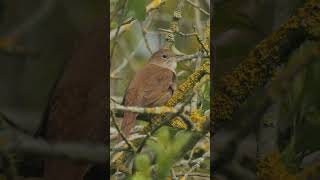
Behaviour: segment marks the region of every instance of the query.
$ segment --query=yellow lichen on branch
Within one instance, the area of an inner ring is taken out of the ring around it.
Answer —
[[[264,157],[264,158],[258,161],[257,166],[257,180],[299,180],[318,179],[315,177],[319,177],[320,164],[319,163],[315,163],[315,164],[305,168],[300,172],[295,174],[290,173],[287,169],[284,164],[281,160],[281,154],[278,152],[272,152]]]
[[[296,176],[289,174],[286,168],[281,161],[280,157],[281,157],[279,152],[272,152],[264,158],[258,162],[257,167],[257,180],[298,180],[298,178]]]
[[[190,117],[191,121],[195,124],[195,128],[199,130],[203,129],[202,128],[202,126],[206,120],[206,117],[202,115],[201,115],[198,109],[193,109],[195,110],[192,110]]]
[[[251,51],[246,59],[231,73],[223,77],[223,79],[218,83],[219,87],[217,87],[212,101],[212,123],[215,122],[231,119],[232,115],[248,97],[257,88],[262,86],[270,80],[278,66],[287,62],[289,54],[303,43],[307,39],[319,38],[320,36],[317,32],[317,27],[319,30],[320,22],[320,0],[309,0],[304,7],[299,10],[297,14],[289,19],[287,23],[283,24],[280,28],[258,44],[255,49]]]
[[[188,77],[186,81],[180,85],[166,105],[166,106],[171,107],[175,106],[178,102],[180,102],[184,99],[187,94],[187,92],[193,88],[196,84],[196,83],[200,81],[203,76],[210,73],[210,63],[211,62],[207,61],[201,65],[201,67]],[[126,159],[130,153],[129,152],[121,151],[123,152],[119,152],[114,155],[111,161],[111,167],[121,170],[126,172],[127,170],[123,164],[123,163]],[[162,119],[164,118],[164,115],[158,115],[153,118],[151,123],[144,128],[141,133],[144,134],[149,134],[153,126],[156,126],[160,124]],[[172,127],[185,129],[188,126],[185,122],[180,119],[176,118],[174,118],[170,123]],[[130,142],[135,145],[140,145],[138,144],[142,141],[139,140],[135,141]]]
[[[200,80],[205,74],[209,74],[210,72],[210,62],[208,61],[204,63],[203,63],[200,68],[196,70],[193,74],[188,77],[187,80],[180,85],[166,104],[166,106],[171,107],[175,106],[177,103],[182,101],[185,97],[188,91],[192,89]],[[151,121],[153,122],[144,128],[143,132],[149,132],[152,127],[150,126],[159,125],[164,116],[155,116]],[[173,120],[170,123],[171,126],[176,128],[185,129],[188,125],[180,119],[177,118]]]

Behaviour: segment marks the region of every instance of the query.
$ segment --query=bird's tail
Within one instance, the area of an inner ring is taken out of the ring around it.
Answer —
[[[129,112],[124,112],[123,120],[121,126],[121,130],[124,135],[124,136],[128,137],[128,135],[129,135],[132,128],[134,127],[137,115],[138,115],[137,113]],[[121,137],[120,134],[118,139],[121,140]]]

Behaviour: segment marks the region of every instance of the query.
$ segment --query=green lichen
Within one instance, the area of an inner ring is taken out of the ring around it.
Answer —
[[[257,180],[300,180],[294,175],[289,174],[285,167],[281,161],[281,157],[279,152],[272,152],[264,158],[257,163]]]
[[[307,39],[318,37],[320,36],[314,33],[314,29],[319,28],[320,22],[320,0],[310,0],[305,6],[304,8],[300,9],[297,14],[289,19],[287,23],[283,24],[280,28],[258,44],[255,49],[250,52],[248,56],[232,73],[225,76],[218,84],[220,84],[213,97],[212,104],[213,112],[212,121],[219,121],[231,119],[233,112],[239,108],[240,104],[244,102],[255,89],[262,86],[270,80],[279,65],[287,62],[289,53],[296,48]]]
[[[188,77],[186,81],[185,81],[180,85],[179,85],[177,89],[174,93],[173,95],[166,104],[166,106],[171,107],[175,106],[178,102],[180,102],[184,99],[187,94],[187,92],[193,88],[196,84],[205,74],[210,73],[210,63],[211,62],[207,61],[201,65],[201,67]],[[152,119],[150,124],[146,126],[143,130],[144,133],[149,132],[152,128],[152,127],[160,125],[163,120],[164,120],[164,115],[159,115],[161,116],[156,116]],[[171,126],[175,128],[179,128],[179,129],[188,127],[187,124],[180,119],[176,119],[175,121],[171,122],[170,123]]]

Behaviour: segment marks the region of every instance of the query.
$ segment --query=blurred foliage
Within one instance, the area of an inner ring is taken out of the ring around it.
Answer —
[[[149,140],[147,144],[155,155],[156,161],[153,167],[155,167],[155,177],[158,179],[166,179],[167,176],[169,176],[171,168],[176,161],[178,157],[179,153],[181,149],[189,139],[191,136],[190,132],[184,131],[180,131],[174,135],[170,134],[168,127],[162,127],[157,133],[156,137],[158,138],[156,142]],[[144,180],[150,178],[150,165],[150,161],[147,156],[142,154],[137,156],[136,161],[137,171],[133,178],[135,180]]]
[[[315,62],[310,65],[300,74],[295,79],[292,85],[293,87],[290,91],[285,99],[282,110],[281,119],[285,120],[288,124],[290,132],[290,136],[292,139],[286,149],[291,149],[291,156],[287,158],[296,159],[297,153],[303,154],[312,152],[320,149],[320,143],[318,137],[320,137],[320,90],[320,68],[319,57],[310,57],[314,50],[319,51],[319,42],[306,42],[295,52],[293,53],[291,57],[289,66],[294,63],[298,63],[302,60],[306,58],[316,58]],[[300,163],[299,161],[296,163]]]
[[[217,54],[217,61],[215,64],[215,72],[212,84],[216,84],[213,88],[219,86],[219,79],[230,72],[241,63],[252,49],[262,40],[275,30],[300,8],[307,0],[246,0],[242,1],[230,0],[219,0],[214,2],[214,31],[213,31]],[[281,102],[278,109],[272,113],[278,118],[279,128],[278,140],[281,153],[281,161],[288,171],[294,173],[301,171],[301,161],[309,154],[320,150],[320,113],[320,65],[318,56],[315,62],[305,67],[302,72],[294,75],[293,81],[282,83],[290,85],[284,96],[278,98],[277,100]],[[242,105],[240,110],[233,116],[233,121],[229,122],[217,134],[221,134],[219,142],[227,141],[228,137],[226,135],[241,131],[240,127],[246,127],[247,123],[251,123],[250,119],[256,113],[255,111],[259,105],[260,101],[265,94],[261,93],[266,86],[256,92]],[[319,42],[305,42],[289,56],[288,64],[278,68],[276,76],[292,66],[309,57],[312,52],[319,47]],[[218,167],[218,174],[227,179],[251,179],[247,176],[243,177],[241,173],[245,173],[247,169],[238,172],[236,168],[231,170],[224,167]],[[246,147],[237,146],[237,148],[232,146],[236,154],[238,148],[241,149],[241,154],[237,154],[234,158],[242,157],[247,158],[249,152],[256,152],[256,144],[247,142],[245,138],[239,138],[237,143],[248,143]],[[241,129],[244,131],[251,131],[254,135],[257,130],[255,125],[252,129]],[[255,153],[250,161],[256,164]],[[254,172],[257,170],[251,167],[249,172]],[[225,150],[226,152],[233,151],[232,149]],[[222,155],[218,152],[217,156]],[[229,161],[234,163],[233,159]]]
[[[128,11],[127,16],[130,17],[132,16],[137,18],[139,21],[143,21],[145,19],[146,13],[146,4],[147,0],[129,0],[128,3]]]

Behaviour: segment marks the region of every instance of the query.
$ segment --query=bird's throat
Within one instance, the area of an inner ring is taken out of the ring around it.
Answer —
[[[162,67],[163,68],[168,69],[174,73],[176,76],[176,72],[175,70],[177,66],[177,64],[178,63],[174,62],[170,61],[172,62],[165,62],[161,63],[151,62],[151,64]]]

